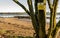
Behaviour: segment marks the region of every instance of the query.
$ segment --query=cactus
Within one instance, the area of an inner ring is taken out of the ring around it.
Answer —
[[[59,25],[57,24],[56,23],[56,12],[58,1],[59,0],[53,0],[53,4],[51,4],[50,0],[47,0],[50,10],[50,27],[48,31],[48,33],[47,35],[45,30],[46,22],[46,0],[35,0],[35,4],[34,2],[35,8],[35,13],[33,7],[32,0],[27,0],[27,5],[28,3],[29,10],[25,8],[26,7],[19,2],[20,1],[14,0],[13,1],[23,8],[25,11],[31,18],[34,29],[36,33],[36,37],[34,38],[55,38],[55,37],[57,30],[57,29]]]

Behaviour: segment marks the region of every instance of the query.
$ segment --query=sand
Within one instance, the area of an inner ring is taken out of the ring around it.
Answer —
[[[27,20],[29,19],[24,19],[12,18],[0,18],[0,30],[2,30],[6,31],[6,33],[3,33],[1,34],[10,35],[8,34],[9,32],[11,36],[12,35],[13,37],[13,35],[18,36],[33,36],[34,32],[33,27],[31,21]],[[8,30],[8,33],[7,32]]]
[[[19,18],[21,19],[15,18],[0,18],[0,36],[2,34],[6,35],[17,36],[33,36],[33,35],[35,32],[33,28],[32,23],[30,19],[22,18],[24,19]],[[47,23],[46,26],[46,33],[48,33],[49,23]]]

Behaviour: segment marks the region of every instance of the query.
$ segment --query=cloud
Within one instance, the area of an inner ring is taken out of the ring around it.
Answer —
[[[24,10],[18,5],[11,0],[0,0],[0,12],[24,12]],[[27,1],[26,0],[22,1],[24,0],[19,0],[19,2],[20,2],[28,9]],[[60,13],[60,0],[59,1],[57,12],[58,10]],[[47,3],[46,7],[46,11],[49,12],[49,8],[47,2],[46,5]],[[34,2],[34,0],[33,0],[33,4]],[[51,0],[51,2],[52,2],[52,1]]]

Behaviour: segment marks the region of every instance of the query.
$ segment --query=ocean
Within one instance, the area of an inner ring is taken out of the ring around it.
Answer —
[[[8,18],[17,16],[21,16],[25,17],[26,16],[30,16],[28,14],[24,13],[0,13],[0,17]],[[50,14],[46,14],[46,22],[48,22],[49,24],[50,20]],[[56,17],[56,21],[57,23],[60,19],[60,13],[57,13]]]

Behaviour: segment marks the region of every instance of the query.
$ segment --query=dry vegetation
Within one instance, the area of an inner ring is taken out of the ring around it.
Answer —
[[[34,31],[32,25],[32,23],[26,19],[22,19],[12,18],[0,18],[0,29],[1,31],[5,31],[5,34],[4,32],[0,34],[3,34],[8,35],[9,32],[9,35],[13,35],[20,36],[33,36]]]
[[[5,35],[18,36],[33,36],[34,32],[35,34],[31,21],[30,20],[25,18],[25,19],[12,18],[0,18],[0,35]],[[47,24],[46,27],[46,33],[48,33],[49,24]]]

